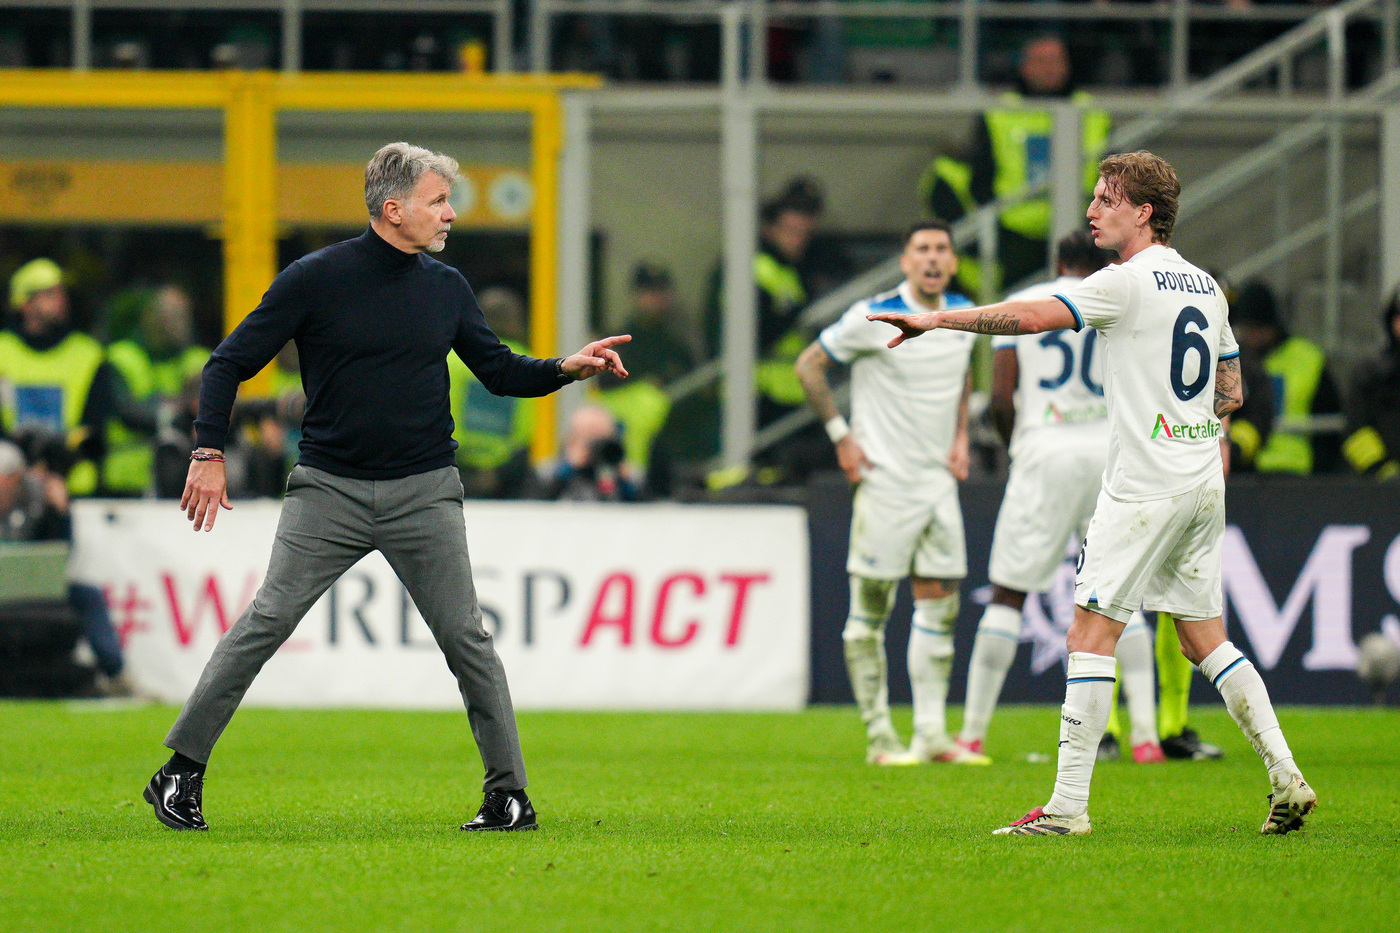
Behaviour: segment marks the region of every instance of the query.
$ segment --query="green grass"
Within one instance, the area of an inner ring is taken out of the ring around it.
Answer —
[[[1219,707],[1199,710],[1197,728],[1228,751],[1225,761],[1144,766],[1110,762],[1095,771],[1094,834],[1086,838],[992,838],[988,832],[1049,797],[1054,765],[1027,763],[1026,753],[1054,751],[1057,715],[1050,708],[1014,707],[999,711],[988,750],[998,761],[990,768],[877,769],[863,765],[860,727],[850,709],[817,709],[796,715],[523,714],[521,728],[541,832],[473,836],[457,830],[479,805],[479,762],[462,713],[242,710],[222,740],[210,770],[204,809],[213,831],[177,834],[158,825],[138,794],[164,756],[159,743],[176,712],[170,708],[102,708],[54,704],[0,704],[0,931],[88,930],[313,931],[869,930],[1286,931],[1396,929],[1400,921],[1400,715],[1380,710],[1284,709],[1280,718],[1322,804],[1305,832],[1281,838],[1258,836],[1268,790],[1262,767]]]

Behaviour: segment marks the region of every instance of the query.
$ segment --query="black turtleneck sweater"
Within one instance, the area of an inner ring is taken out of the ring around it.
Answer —
[[[457,270],[424,254],[403,253],[369,229],[362,236],[327,247],[295,261],[278,275],[256,309],[219,345],[204,369],[196,431],[198,445],[223,450],[238,384],[260,371],[290,339],[296,342],[307,400],[300,451],[301,464],[353,479],[395,479],[454,464],[447,353],[454,350],[488,390],[498,395],[529,397],[546,395],[570,380],[558,376],[557,360],[540,360],[512,353],[488,327],[467,281]]]

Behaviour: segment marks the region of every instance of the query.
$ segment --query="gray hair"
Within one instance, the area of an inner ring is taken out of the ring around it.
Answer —
[[[0,475],[7,475],[23,471],[27,467],[26,459],[20,447],[8,440],[0,440]]]
[[[459,178],[457,161],[449,156],[404,142],[393,142],[379,149],[367,165],[365,175],[365,199],[370,216],[375,219],[381,218],[385,201],[403,199],[409,195],[425,172],[432,171],[453,185]]]

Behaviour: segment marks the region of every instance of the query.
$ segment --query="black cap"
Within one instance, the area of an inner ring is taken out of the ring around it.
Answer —
[[[1268,285],[1259,280],[1252,280],[1243,285],[1230,311],[1231,324],[1242,324],[1279,327],[1276,299]]]
[[[643,260],[636,265],[632,278],[632,289],[637,290],[653,290],[670,289],[673,283],[670,270],[662,264],[648,260]]]

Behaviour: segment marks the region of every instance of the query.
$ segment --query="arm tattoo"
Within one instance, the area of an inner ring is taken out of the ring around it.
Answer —
[[[1008,313],[992,313],[982,312],[970,321],[945,320],[941,326],[946,328],[985,334],[1018,334],[1022,332],[1021,316]]]
[[[1214,411],[1217,417],[1222,417],[1239,408],[1243,401],[1243,390],[1239,358],[1218,361],[1215,385]]]

